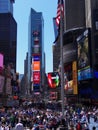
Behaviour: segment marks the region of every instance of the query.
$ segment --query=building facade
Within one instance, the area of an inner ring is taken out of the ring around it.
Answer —
[[[65,94],[68,98],[69,102],[74,100],[75,95],[78,95],[80,103],[81,102],[85,102],[89,103],[96,102],[98,98],[98,86],[97,88],[98,80],[98,43],[97,45],[98,37],[98,1],[96,0],[75,0],[77,1],[69,0],[65,0],[64,7],[65,5],[64,16],[64,26],[63,45],[63,53],[64,73],[64,88]],[[56,44],[60,44],[59,39]],[[57,60],[55,57],[53,63]],[[57,62],[60,60],[58,59],[59,60],[55,62]],[[59,63],[58,66],[59,68]]]
[[[9,63],[13,64],[13,68],[15,69],[16,72],[16,55],[17,51],[16,53],[17,49],[17,24],[13,16],[13,6],[14,0],[0,0],[0,51],[4,56],[4,65],[8,65]]]
[[[18,89],[19,91],[18,79],[16,75],[16,66],[17,44],[17,24],[13,16],[13,3],[16,1],[12,0],[0,0],[0,53],[2,53],[4,58],[3,62],[3,66],[2,73],[0,76],[2,75],[4,78],[3,86],[2,92],[0,92],[0,96],[1,96],[0,100],[2,100],[2,104],[5,105],[12,105],[13,100],[13,96],[17,96],[19,92]],[[1,82],[2,82],[1,78],[0,81]]]
[[[16,53],[17,49],[17,24],[15,20],[12,15],[13,14],[7,13],[0,13],[0,51],[4,56],[4,64],[5,66],[9,64],[9,63],[13,64],[13,67],[16,72],[16,55],[17,51]]]

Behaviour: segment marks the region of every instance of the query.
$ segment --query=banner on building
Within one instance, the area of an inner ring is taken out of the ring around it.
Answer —
[[[33,71],[40,71],[40,61],[34,61],[33,64]]]
[[[78,94],[78,89],[77,86],[78,88],[77,83],[77,64],[75,60],[72,64],[73,77],[73,94]]]
[[[33,83],[35,84],[39,84],[40,82],[40,70],[39,72],[35,71],[34,73],[33,71]]]

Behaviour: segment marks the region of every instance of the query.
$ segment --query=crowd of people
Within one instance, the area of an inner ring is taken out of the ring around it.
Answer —
[[[90,130],[89,125],[91,122],[90,118],[91,118],[96,122],[98,123],[98,108],[94,106],[89,106],[91,107],[84,106],[68,105],[64,107],[66,108],[65,109],[64,114],[62,117],[62,112],[54,109],[53,110],[45,108],[39,108],[36,106],[21,106],[17,108],[15,107],[10,108],[6,108],[2,107],[0,110],[0,130],[56,130],[60,129],[65,130]],[[95,125],[94,127],[93,125],[92,130],[98,130],[98,129]]]

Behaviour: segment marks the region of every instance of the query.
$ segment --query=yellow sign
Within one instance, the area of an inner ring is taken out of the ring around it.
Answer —
[[[73,94],[78,94],[78,90],[77,81],[77,64],[75,60],[72,65],[73,77]]]

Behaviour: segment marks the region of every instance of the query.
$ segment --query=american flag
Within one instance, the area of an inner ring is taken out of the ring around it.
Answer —
[[[57,10],[56,23],[58,27],[59,27],[61,15],[63,16],[64,14],[64,4],[63,0],[58,0]]]

